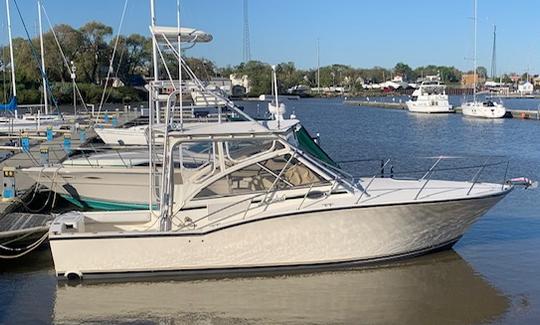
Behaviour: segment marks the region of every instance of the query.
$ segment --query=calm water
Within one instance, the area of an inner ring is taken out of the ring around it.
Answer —
[[[0,259],[0,322],[17,324],[31,322],[54,323],[192,323],[215,324],[274,323],[299,323],[438,324],[537,324],[540,320],[540,190],[516,190],[475,224],[453,250],[374,268],[297,275],[188,281],[163,280],[148,282],[87,284],[75,286],[58,285],[53,274],[53,267],[48,250],[44,249],[22,260],[6,262]],[[344,106],[337,100],[302,100],[288,102],[289,113],[293,111],[312,133],[320,133],[322,146],[337,160],[391,157],[408,162],[413,156],[426,157],[443,154],[462,155],[505,155],[511,158],[509,177],[525,175],[540,180],[540,122],[515,120],[493,121],[466,119],[459,115],[422,116],[400,111]],[[244,103],[248,112],[255,112],[257,103]],[[364,172],[357,166],[350,166],[353,171]]]

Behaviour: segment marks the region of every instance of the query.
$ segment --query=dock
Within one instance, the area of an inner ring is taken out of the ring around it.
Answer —
[[[364,107],[370,107],[386,109],[403,110],[407,110],[406,103],[402,102],[389,102],[375,101],[345,100],[344,104],[348,105]],[[540,110],[510,109],[507,109],[507,113],[505,118],[526,119],[536,120],[540,120]],[[459,114],[463,113],[459,107],[454,107],[455,113]]]
[[[402,102],[388,101],[368,101],[350,100],[346,100],[345,99],[344,104],[357,106],[370,107],[371,107],[400,110],[406,110],[407,108],[406,103]]]
[[[26,246],[29,250],[35,248],[45,240],[49,224],[53,218],[50,214],[28,213],[15,212],[25,207],[27,202],[33,198],[38,189],[33,179],[16,171],[22,168],[42,166],[44,152],[48,152],[48,164],[56,164],[67,158],[73,149],[83,146],[97,136],[92,128],[84,129],[77,129],[71,124],[68,129],[56,131],[53,139],[48,141],[44,133],[29,133],[30,146],[26,150],[19,146],[10,147],[6,146],[1,147],[2,151],[12,154],[0,163],[0,171],[7,167],[14,168],[15,198],[7,199],[2,197],[4,191],[0,191],[0,258],[11,258],[18,257],[21,253],[22,248],[13,248],[13,245],[21,239],[17,246],[33,238],[32,246]],[[119,127],[130,123],[139,117],[138,113],[131,112],[115,114],[115,126]],[[105,122],[102,117],[100,121],[101,125],[112,126],[109,119]],[[3,136],[5,140],[10,136]],[[16,140],[17,136],[11,136]],[[86,122],[91,120],[87,117]]]

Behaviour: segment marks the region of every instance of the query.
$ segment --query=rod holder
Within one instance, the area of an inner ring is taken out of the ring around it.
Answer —
[[[42,166],[45,167],[49,167],[50,163],[49,151],[49,147],[44,145],[40,146],[40,161]]]
[[[15,167],[4,167],[3,170],[3,184],[2,201],[10,201],[16,198],[16,192],[15,171],[16,171]]]

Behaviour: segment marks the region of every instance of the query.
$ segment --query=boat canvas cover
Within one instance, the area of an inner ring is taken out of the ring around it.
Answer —
[[[181,41],[188,43],[207,43],[212,41],[213,37],[212,35],[203,31],[192,28],[181,27],[180,29]],[[169,42],[174,43],[178,42],[178,27],[160,26],[155,26],[151,28],[151,29],[157,40],[160,41],[162,37],[166,38]]]
[[[295,134],[300,147],[302,150],[324,162],[335,167],[339,167],[337,163],[333,161],[331,157],[313,140],[313,138],[304,127],[301,127]]]
[[[0,110],[3,111],[15,111],[17,108],[17,99],[16,97],[12,97],[10,101],[6,104],[0,104]]]

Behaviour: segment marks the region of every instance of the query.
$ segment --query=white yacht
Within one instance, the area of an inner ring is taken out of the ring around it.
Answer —
[[[410,112],[421,113],[453,113],[454,111],[448,100],[448,96],[446,93],[446,86],[441,81],[439,76],[428,76],[421,84],[418,89],[415,90],[412,95],[412,99],[406,102],[407,107]]]
[[[58,216],[51,225],[49,236],[56,272],[59,277],[71,278],[116,277],[177,273],[186,274],[241,272],[280,268],[289,269],[363,264],[413,256],[452,246],[476,220],[512,190],[512,185],[494,183],[441,181],[426,177],[416,180],[373,177],[357,180],[307,154],[286,139],[299,125],[294,119],[279,122],[279,127],[270,129],[255,121],[188,125],[181,131],[166,132],[163,153],[165,157],[160,180],[159,210],[120,212],[70,212]],[[213,149],[206,163],[194,168],[173,168],[183,164],[182,158],[175,163],[175,154],[183,145],[208,144]]]
[[[471,102],[467,102],[461,105],[461,109],[464,116],[472,117],[487,118],[503,118],[506,114],[506,109],[503,104],[488,100],[482,101],[474,100]]]
[[[474,0],[474,47],[473,70],[473,100],[468,102],[463,103],[460,107],[464,116],[470,117],[487,118],[491,119],[496,118],[503,118],[506,114],[506,109],[502,103],[496,103],[490,100],[482,101],[477,100],[477,54],[477,0]]]

